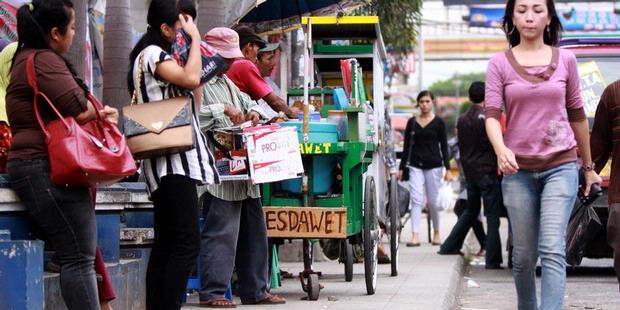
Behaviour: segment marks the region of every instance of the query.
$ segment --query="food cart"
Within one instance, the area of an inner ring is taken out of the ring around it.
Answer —
[[[377,275],[377,249],[383,227],[390,240],[393,276],[397,275],[400,223],[397,202],[395,176],[394,153],[387,140],[391,137],[388,113],[384,101],[384,66],[386,57],[377,16],[326,16],[322,17],[303,17],[305,74],[303,90],[290,90],[289,95],[303,95],[304,121],[282,122],[281,126],[297,126],[299,133],[300,148],[305,172],[303,178],[263,184],[263,204],[269,238],[302,239],[304,264],[304,271],[300,273],[300,281],[310,300],[317,300],[320,292],[319,273],[312,269],[312,240],[319,239],[340,240],[340,260],[345,265],[345,281],[352,281],[354,256],[353,243],[363,246],[366,289],[368,294],[375,294]],[[345,87],[348,104],[332,104],[338,92],[332,87]],[[324,120],[310,121],[314,114],[335,119],[336,125]],[[316,109],[318,113],[309,113],[309,102],[318,102]]]

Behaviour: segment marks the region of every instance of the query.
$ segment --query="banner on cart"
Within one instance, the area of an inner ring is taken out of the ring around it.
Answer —
[[[346,228],[347,221],[346,208],[320,208],[292,207],[263,207],[269,237],[304,238],[346,238],[347,234]]]
[[[273,182],[289,179],[297,178],[303,175],[303,167],[296,128],[292,127],[280,127],[276,125],[248,128],[244,130],[244,135],[246,136],[248,157],[251,176],[254,184]]]

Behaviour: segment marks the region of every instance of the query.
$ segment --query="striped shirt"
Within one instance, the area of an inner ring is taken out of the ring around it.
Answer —
[[[199,129],[196,109],[192,109],[193,113],[192,123],[195,143],[195,148],[185,152],[147,159],[143,160],[141,170],[146,179],[149,192],[153,193],[158,189],[161,178],[167,175],[182,175],[197,181],[202,184],[211,184],[219,182],[219,176],[215,167],[215,160],[208,147],[207,140]],[[147,103],[153,101],[159,101],[180,95],[181,91],[175,86],[166,81],[160,79],[154,75],[157,64],[164,61],[172,60],[171,56],[158,46],[152,45],[143,50],[143,77],[139,86],[138,103]],[[137,71],[140,59],[136,59],[133,69],[134,85],[137,84]]]
[[[224,113],[225,105],[233,105],[244,114],[254,111],[259,112],[260,107],[248,95],[240,91],[238,87],[225,75],[221,75],[213,78],[205,84],[202,89],[202,101],[199,118],[201,130],[205,131],[216,128],[230,127],[234,125],[230,119]],[[220,199],[228,201],[240,201],[249,198],[260,198],[260,193],[259,186],[251,184],[251,181],[230,181],[215,185],[207,186],[207,191],[212,195]]]

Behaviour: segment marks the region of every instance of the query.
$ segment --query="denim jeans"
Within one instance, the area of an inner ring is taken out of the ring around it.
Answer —
[[[494,267],[502,264],[501,243],[499,234],[500,212],[502,197],[499,177],[495,175],[485,175],[478,179],[467,180],[467,207],[459,218],[448,237],[443,243],[440,248],[440,253],[453,253],[458,252],[461,248],[468,231],[478,220],[481,208],[481,197],[484,202],[484,211],[487,221],[487,235],[485,248],[486,252],[485,262],[487,267]]]
[[[268,256],[267,233],[262,206],[260,199],[249,198],[242,201],[226,201],[210,195],[204,202],[205,221],[202,233],[201,252],[202,283],[199,297],[202,302],[215,298],[223,298],[226,291],[229,286],[234,269],[237,269],[238,281],[238,295],[243,303],[257,303],[266,297],[268,278]]]
[[[13,189],[33,217],[35,222],[47,236],[55,250],[61,265],[60,278],[62,296],[69,309],[99,309],[96,275],[94,270],[97,236],[95,211],[92,205],[89,188],[67,187],[58,187],[52,184],[50,177],[50,166],[48,160],[34,160],[16,161],[8,161],[7,168]]]
[[[542,268],[541,291],[541,309],[548,310],[562,309],[566,282],[565,241],[567,224],[576,198],[578,187],[578,170],[575,161],[539,172],[532,172],[520,170],[516,174],[504,176],[502,184],[504,203],[507,208],[513,236],[513,272],[518,298],[518,309],[537,309],[537,303],[535,283],[535,272],[537,260],[540,255]]]

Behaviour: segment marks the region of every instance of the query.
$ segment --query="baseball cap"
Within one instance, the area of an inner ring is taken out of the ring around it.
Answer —
[[[231,59],[240,58],[244,57],[239,47],[239,35],[233,30],[229,28],[223,27],[217,27],[210,30],[204,37],[206,43],[212,48],[217,51],[218,54],[224,58]]]
[[[256,43],[261,49],[265,47],[267,45],[265,40],[264,40],[260,37],[250,28],[246,26],[240,26],[235,28],[239,36],[240,42],[240,47],[244,47],[245,46],[249,43]]]
[[[260,49],[258,52],[261,53],[267,52],[271,52],[274,51],[280,47],[280,43],[267,43],[265,47]]]

